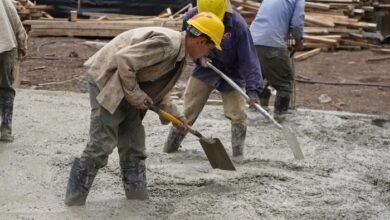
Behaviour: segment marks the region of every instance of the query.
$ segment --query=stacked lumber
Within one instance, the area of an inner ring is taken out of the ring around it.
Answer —
[[[88,19],[77,19],[77,11],[71,11],[69,18],[69,20],[63,19],[41,20],[27,20],[22,23],[30,28],[29,35],[34,37],[41,36],[58,36],[81,37],[110,37],[112,38],[123,32],[133,28],[156,26],[170,28],[176,30],[181,30],[183,16],[188,10],[192,8],[192,4],[189,4],[173,14],[169,8],[165,10],[157,16],[139,16],[118,14],[83,12],[82,15],[90,18]]]
[[[29,35],[34,37],[41,36],[57,36],[80,37],[114,37],[121,33],[130,29],[141,27],[156,26],[172,28],[172,29],[179,30],[181,29],[182,21],[178,20],[166,19],[132,20],[107,21],[103,20],[83,19],[79,19],[75,22],[70,21],[62,19],[54,19],[52,20],[29,20],[22,22],[26,26],[30,26],[30,30]]]
[[[369,21],[376,21],[378,16],[382,16],[390,14],[390,0],[306,0],[305,7],[305,49],[314,49],[319,48],[331,50],[338,49],[358,50],[368,48],[379,47],[378,43],[383,40],[383,36],[377,30],[377,24]],[[255,0],[231,0],[233,5],[243,16],[249,25],[252,22],[261,4]]]
[[[44,5],[37,5],[32,2],[29,0],[14,0],[14,3],[17,11],[22,21],[23,20],[28,20],[44,18],[53,18],[46,12],[52,10],[53,8],[52,6]]]

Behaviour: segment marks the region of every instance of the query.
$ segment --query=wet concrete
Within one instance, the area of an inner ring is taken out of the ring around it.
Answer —
[[[390,219],[390,130],[387,117],[352,114],[344,112],[299,111],[294,113],[288,124],[298,138],[305,157],[302,161],[295,160],[283,134],[258,113],[249,112],[246,154],[245,159],[235,162],[236,172],[212,169],[196,137],[188,135],[178,153],[170,154],[162,153],[163,142],[168,134],[168,126],[161,126],[157,116],[150,111],[144,121],[147,137],[147,175],[150,201],[126,201],[121,182],[117,151],[112,154],[106,167],[99,171],[87,201],[86,207],[70,208],[63,205],[64,194],[72,160],[80,154],[88,140],[89,118],[89,103],[87,94],[25,90],[19,90],[15,102],[14,131],[16,141],[10,144],[0,143],[0,219],[223,219]],[[206,106],[194,127],[206,136],[218,137],[231,155],[230,122],[224,118],[222,106]]]

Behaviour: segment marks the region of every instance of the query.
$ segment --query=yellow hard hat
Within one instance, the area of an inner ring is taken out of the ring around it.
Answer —
[[[222,50],[220,45],[224,34],[224,25],[220,19],[217,16],[210,12],[203,12],[197,14],[187,21],[189,25],[187,29],[190,32],[196,36],[198,36],[202,33],[208,36],[214,43],[216,48],[220,50]],[[192,30],[195,28],[197,30]]]
[[[230,7],[231,7],[230,2],[229,0],[197,0],[197,4],[198,12],[211,12],[215,14],[216,16],[222,20],[223,20],[225,14],[229,6]]]

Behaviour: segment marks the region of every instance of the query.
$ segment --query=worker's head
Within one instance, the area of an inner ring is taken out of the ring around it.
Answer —
[[[222,50],[220,45],[223,37],[224,31],[224,25],[218,17],[212,13],[208,12],[202,12],[204,13],[199,13],[187,21],[188,25],[186,30],[187,34],[186,41],[186,50],[192,58],[197,59],[208,55],[209,51],[215,48]]]
[[[233,13],[232,7],[229,0],[197,0],[197,4],[198,12],[211,12],[213,13],[219,18],[223,21],[224,17],[226,12],[231,13]]]

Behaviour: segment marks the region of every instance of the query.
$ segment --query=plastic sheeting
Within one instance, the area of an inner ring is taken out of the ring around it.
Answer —
[[[79,14],[86,12],[113,13],[121,14],[138,15],[156,15],[164,10],[169,7],[174,12],[181,9],[189,3],[193,3],[194,6],[197,0],[80,0],[80,6]],[[54,11],[49,12],[52,16],[57,17],[67,17],[70,10],[77,10],[78,6],[78,0],[36,0],[37,4],[41,4],[50,5],[54,7]]]

